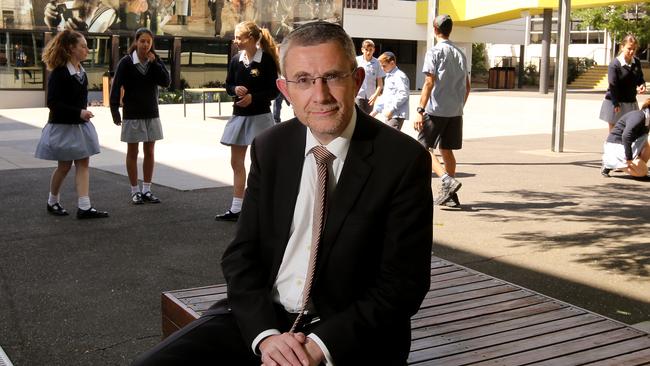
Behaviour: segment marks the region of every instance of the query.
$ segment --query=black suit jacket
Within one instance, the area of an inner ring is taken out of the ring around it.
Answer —
[[[379,364],[383,365],[404,364],[410,348],[410,318],[418,309],[429,287],[433,208],[431,186],[431,158],[428,152],[413,139],[357,110],[357,122],[345,163],[335,190],[329,197],[327,220],[320,249],[315,281],[312,290],[312,301],[322,321],[312,330],[326,345],[337,365]],[[244,203],[235,238],[224,254],[222,264],[228,287],[229,302],[245,341],[249,344],[263,330],[274,328],[287,332],[286,321],[281,320],[274,306],[271,292],[286,248],[299,187],[305,149],[306,129],[296,118],[275,126],[255,139],[251,148],[251,166]]]

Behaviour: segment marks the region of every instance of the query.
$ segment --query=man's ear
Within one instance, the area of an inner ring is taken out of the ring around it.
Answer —
[[[355,81],[356,92],[357,91],[358,92],[365,78],[365,69],[362,67],[357,67],[353,72],[353,77]]]
[[[283,94],[285,98],[289,103],[293,104],[293,102],[290,97],[288,92],[286,79],[282,78],[277,78],[276,81],[276,85],[279,91]]]

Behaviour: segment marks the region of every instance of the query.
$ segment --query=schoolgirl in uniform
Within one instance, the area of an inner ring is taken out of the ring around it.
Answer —
[[[234,97],[233,115],[225,127],[221,143],[231,147],[231,162],[234,178],[232,207],[224,213],[215,216],[215,220],[222,221],[237,221],[242,205],[246,180],[246,171],[244,163],[247,148],[256,136],[264,130],[274,125],[274,121],[270,108],[270,104],[278,95],[276,84],[279,68],[279,64],[276,45],[269,31],[265,28],[259,28],[253,21],[245,21],[238,24],[235,28],[235,37],[234,42],[240,53],[232,58],[228,68],[226,87],[228,94]]]
[[[110,98],[110,104],[113,121],[117,126],[121,125],[121,141],[126,142],[127,146],[126,168],[131,187],[131,203],[137,204],[162,202],[151,191],[151,187],[155,161],[154,156],[155,142],[163,138],[162,124],[159,117],[158,98],[158,86],[167,87],[170,83],[170,75],[154,48],[154,36],[148,28],[140,28],[135,33],[135,39],[128,51],[127,55],[120,60],[114,78]],[[140,142],[143,143],[144,158],[143,163],[143,178],[142,191],[138,185],[138,175],[137,162]],[[123,120],[119,110],[120,102],[123,108],[122,112]]]
[[[58,165],[52,175],[50,183],[50,191],[47,203],[47,210],[51,215],[65,216],[69,213],[61,206],[59,193],[62,184],[73,163],[75,167],[75,183],[78,196],[77,219],[104,218],[109,216],[107,212],[96,210],[91,204],[89,197],[89,157],[100,152],[97,133],[90,120],[94,114],[87,109],[88,80],[81,62],[89,55],[86,40],[80,33],[70,30],[64,30],[57,34],[51,42],[46,45],[42,58],[47,67],[51,71],[48,81],[47,105],[50,111],[48,121],[43,129],[41,137],[36,149],[35,158],[58,161]]]

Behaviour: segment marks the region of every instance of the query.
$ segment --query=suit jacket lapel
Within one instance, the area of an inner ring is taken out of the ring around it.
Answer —
[[[328,212],[327,221],[324,230],[322,251],[320,254],[319,265],[325,262],[328,255],[347,215],[355,203],[367,181],[372,168],[364,159],[371,154],[373,149],[372,126],[363,113],[357,110],[357,124],[355,128],[343,169],[335,190],[328,202]]]
[[[277,172],[275,180],[274,194],[276,198],[281,197],[283,199],[275,199],[273,211],[275,226],[275,230],[277,230],[279,241],[284,247],[277,251],[273,260],[272,273],[276,274],[279,269],[289,237],[290,230],[299,189],[304,159],[304,152],[306,140],[306,127],[296,119],[283,123],[287,129],[286,139],[282,143],[283,145],[277,147],[280,151],[275,167]]]

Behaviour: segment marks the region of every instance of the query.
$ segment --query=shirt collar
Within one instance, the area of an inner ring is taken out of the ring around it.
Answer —
[[[67,62],[66,66],[68,71],[70,75],[80,75],[86,72],[85,71],[85,70],[81,64],[79,64],[79,70],[78,72],[76,68],[71,62]]]
[[[137,54],[137,51],[133,51],[132,55],[131,55],[133,62],[134,65],[139,63],[146,64],[147,62],[146,60],[143,62],[140,61]]]
[[[352,136],[356,126],[357,113],[354,107],[350,121],[340,136],[331,141],[326,147],[334,156],[342,162],[344,162],[347,156]],[[312,148],[320,144],[313,135],[308,127],[307,129],[306,136],[305,157],[307,157],[311,151]]]
[[[259,63],[260,63],[262,59],[263,51],[261,48],[257,48],[257,50],[254,56],[253,57],[252,61]],[[246,52],[244,51],[240,51],[239,58],[239,62],[243,62],[247,65],[251,62],[248,58]]]
[[[621,52],[617,58],[623,67],[624,66],[630,66],[632,65],[631,61],[630,63],[626,62],[624,55]],[[633,60],[634,59],[630,60],[633,61]]]

